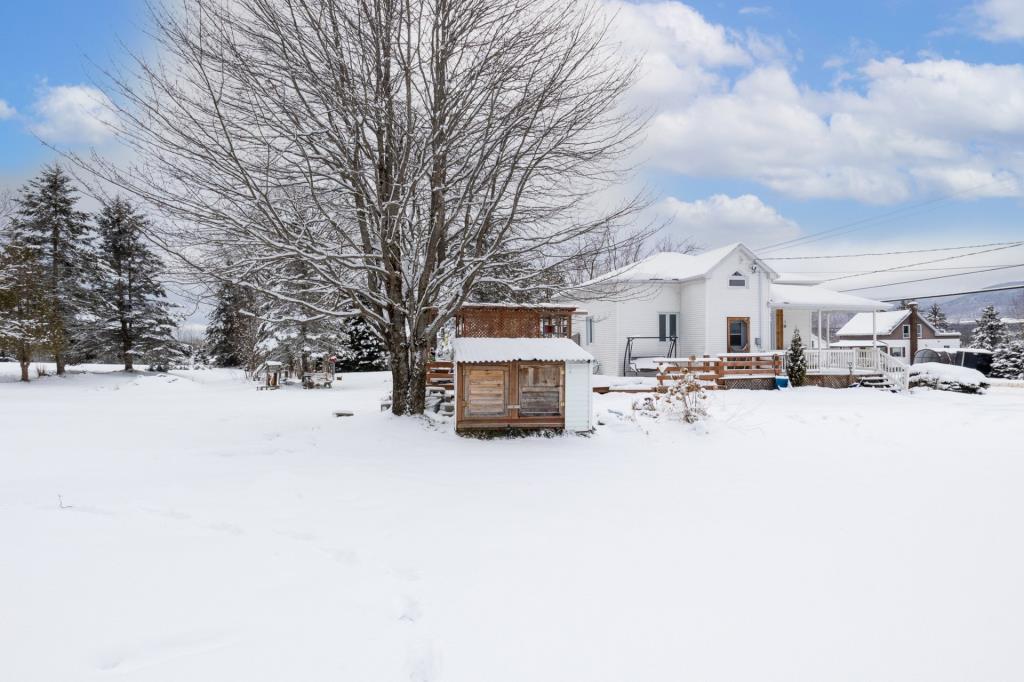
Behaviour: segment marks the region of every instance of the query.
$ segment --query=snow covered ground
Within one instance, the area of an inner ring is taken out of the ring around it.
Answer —
[[[594,436],[488,441],[462,439],[428,420],[396,419],[376,408],[389,380],[385,374],[348,375],[331,390],[258,392],[233,371],[194,371],[164,376],[91,373],[17,384],[12,363],[0,372],[0,681],[413,681],[908,680],[1007,680],[1024,678],[1024,547],[1023,388],[997,384],[985,396],[920,391],[904,396],[866,389],[717,392],[707,434],[677,423],[620,420],[632,397],[596,396],[603,424]],[[335,418],[336,409],[352,409],[354,418]]]

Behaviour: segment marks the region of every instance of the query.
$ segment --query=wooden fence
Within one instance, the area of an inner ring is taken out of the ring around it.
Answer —
[[[657,377],[659,388],[663,388],[665,384],[677,381],[684,375],[692,375],[710,389],[723,388],[729,379],[773,378],[784,373],[783,357],[779,354],[725,354],[720,356],[706,356],[700,357],[692,356],[687,359],[672,359],[661,366]]]

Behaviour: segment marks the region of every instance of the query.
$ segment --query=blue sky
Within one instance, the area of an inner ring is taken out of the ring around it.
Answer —
[[[618,38],[626,55],[644,54],[644,75],[632,99],[655,114],[642,153],[642,179],[659,197],[654,210],[672,233],[711,246],[739,239],[759,247],[863,220],[872,221],[845,235],[776,251],[780,255],[922,248],[1024,239],[1024,3],[1017,0],[890,0],[857,2],[682,2],[630,3],[625,0],[602,0],[615,13]],[[0,29],[0,186],[15,187],[54,156],[33,135],[38,134],[63,147],[109,149],[110,143],[96,120],[95,65],[123,58],[122,41],[133,49],[146,49],[144,5],[137,0],[9,2]],[[1024,269],[944,281],[945,288],[1024,278]],[[951,263],[964,265],[1024,262],[1024,248]],[[868,268],[862,261],[836,263],[847,271]]]

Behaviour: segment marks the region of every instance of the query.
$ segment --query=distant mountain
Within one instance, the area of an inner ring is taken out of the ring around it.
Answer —
[[[984,308],[989,305],[994,305],[1003,318],[1024,318],[1024,289],[1013,290],[985,292],[945,298],[919,298],[920,308],[923,312],[936,301],[942,309],[950,322],[976,320]],[[994,285],[990,288],[996,289],[1009,286],[1024,286],[1024,281],[1018,281]]]

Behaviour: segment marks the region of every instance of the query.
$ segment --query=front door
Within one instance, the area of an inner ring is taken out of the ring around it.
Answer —
[[[750,351],[750,341],[749,337],[750,317],[729,317],[727,320],[727,344],[728,352],[735,353],[745,353]]]
[[[783,309],[776,309],[775,318],[775,349],[780,350],[784,349],[785,345],[785,338],[784,315]]]

